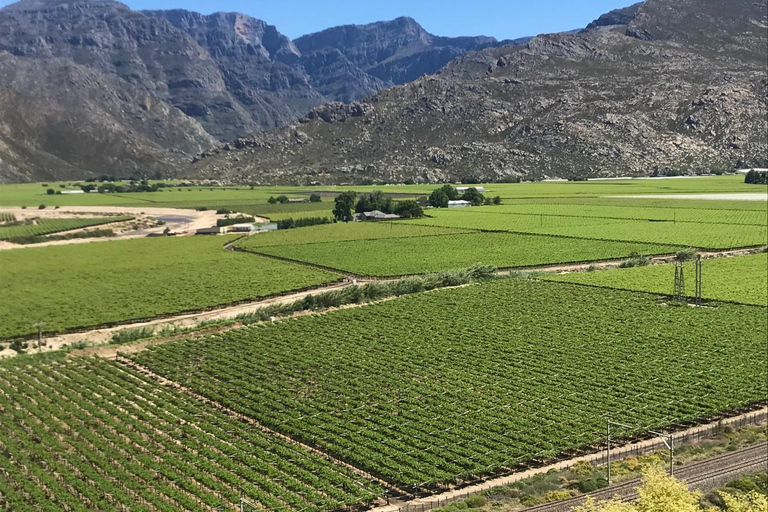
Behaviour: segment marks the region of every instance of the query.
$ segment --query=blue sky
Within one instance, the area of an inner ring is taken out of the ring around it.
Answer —
[[[181,8],[207,13],[218,11],[234,11],[243,12],[277,26],[278,30],[292,38],[336,25],[365,23],[391,19],[401,16],[412,16],[431,33],[444,36],[485,35],[503,39],[581,28],[604,12],[630,5],[637,0],[376,0],[270,0],[266,1],[222,0],[122,0],[133,9],[162,9]],[[8,0],[0,0],[0,6],[13,3]]]

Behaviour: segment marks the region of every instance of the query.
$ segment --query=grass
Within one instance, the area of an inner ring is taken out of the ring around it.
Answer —
[[[675,253],[679,248],[645,244],[572,239],[542,236],[499,233],[467,233],[392,239],[365,240],[271,246],[254,248],[263,253],[343,270],[360,275],[383,276],[393,276],[460,269],[475,265],[489,265],[500,268],[521,267],[628,257],[633,252],[644,254]]]
[[[0,278],[5,290],[0,297],[0,337],[5,338],[33,333],[32,324],[40,320],[45,321],[45,332],[55,332],[207,308],[222,304],[252,299],[331,282],[340,279],[337,274],[249,254],[225,251],[221,245],[232,237],[170,237],[157,239],[141,239],[66,246],[31,248],[0,252]]]
[[[137,362],[288,435],[308,443],[398,485],[430,488],[459,479],[467,481],[501,472],[531,460],[547,461],[567,449],[595,444],[603,438],[605,416],[620,418],[637,432],[700,418],[766,397],[764,353],[768,325],[764,308],[736,305],[707,308],[665,307],[651,295],[551,282],[511,279],[408,296],[368,306],[297,318],[162,344],[130,357]]]
[[[709,299],[768,306],[768,252],[752,255],[704,260],[702,264],[702,297]],[[546,279],[599,286],[611,288],[634,290],[671,295],[674,288],[674,264],[664,264],[638,268],[614,269],[585,273],[581,272],[547,276]],[[694,264],[688,261],[684,266],[688,294],[692,295],[693,290]]]

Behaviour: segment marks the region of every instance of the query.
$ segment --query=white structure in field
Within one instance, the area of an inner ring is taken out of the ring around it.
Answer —
[[[452,200],[448,202],[448,207],[450,208],[463,207],[471,206],[471,202],[464,200]]]

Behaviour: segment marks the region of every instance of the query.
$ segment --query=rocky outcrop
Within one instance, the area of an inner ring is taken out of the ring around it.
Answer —
[[[490,181],[552,177],[586,177],[700,172],[768,166],[768,79],[764,73],[768,53],[763,40],[766,16],[758,3],[745,0],[647,0],[630,24],[618,30],[591,30],[578,34],[556,34],[536,37],[524,45],[472,51],[452,61],[435,75],[378,92],[362,101],[354,117],[334,105],[317,111],[299,125],[254,137],[244,149],[217,152],[192,166],[196,175],[259,183],[329,183],[413,181],[427,182],[473,178]],[[722,11],[725,3],[735,10],[726,17]]]
[[[640,2],[624,8],[616,9],[602,15],[597,19],[587,25],[586,30],[590,30],[602,27],[606,27],[622,25],[627,26],[634,20],[644,2]]]

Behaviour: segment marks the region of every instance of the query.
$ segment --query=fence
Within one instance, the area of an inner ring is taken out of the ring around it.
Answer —
[[[371,512],[425,512],[466,499],[471,496],[499,486],[507,485],[553,469],[567,469],[577,461],[586,461],[596,466],[607,465],[607,455],[605,451],[572,459],[551,465],[491,480],[484,483],[471,486],[464,491],[453,492],[431,498],[418,499],[398,507],[381,507]],[[764,407],[762,409],[735,417],[723,419],[719,421],[696,427],[674,434],[674,443],[679,446],[685,443],[691,443],[714,437],[722,428],[728,426],[736,428],[762,424],[768,421],[768,408]],[[667,448],[661,439],[647,439],[636,443],[624,446],[617,446],[611,450],[611,461],[615,462],[629,457],[642,455]]]

